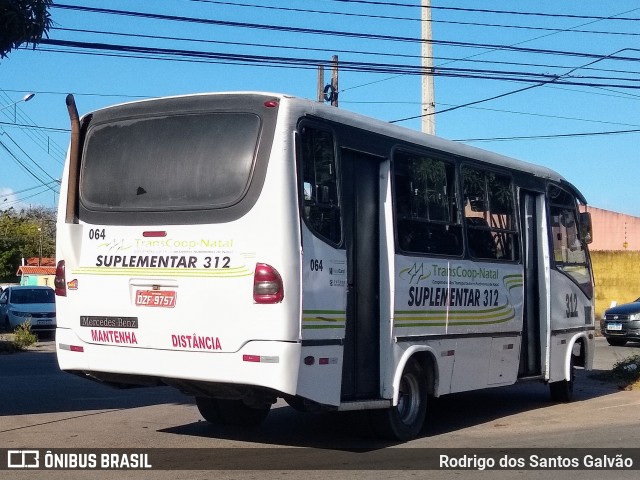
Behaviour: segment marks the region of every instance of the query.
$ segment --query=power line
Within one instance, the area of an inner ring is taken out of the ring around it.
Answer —
[[[314,69],[319,65],[330,65],[329,60],[292,57],[251,55],[162,48],[92,42],[81,42],[53,39],[42,39],[41,44],[62,47],[83,49],[100,52],[105,55],[127,56],[137,58],[187,61],[191,62],[206,61],[216,63],[226,63],[263,66]],[[565,75],[560,76],[543,73],[451,68],[437,68],[433,75],[448,77],[515,81],[528,83],[541,81],[545,83],[552,81],[564,85],[602,86],[625,89],[640,89],[640,79],[607,78],[612,82],[631,82],[631,84],[621,83],[602,83],[598,77],[580,77],[572,78]],[[421,75],[425,73],[423,67],[410,64],[399,64],[341,61],[341,70],[371,73],[400,73],[410,75]],[[60,50],[65,53],[84,53],[80,52]]]
[[[537,135],[525,136],[500,137],[480,138],[455,139],[452,141],[461,142],[474,142],[497,141],[526,140],[549,139],[594,136],[602,136],[635,133],[640,132],[640,129],[631,129],[629,130],[623,130],[599,132],[570,133],[564,134]]]
[[[225,54],[172,49],[161,49],[99,43],[69,42],[54,40],[48,44],[72,48],[84,48],[103,52],[111,50],[119,55],[130,56],[134,58],[151,58],[147,55],[155,55],[154,59],[183,61],[192,57],[194,61],[212,61],[251,64],[305,68],[315,68],[321,61],[310,59],[301,59],[282,57],[268,57],[253,55]],[[600,80],[634,82],[635,79],[596,77],[584,77],[576,78],[571,81],[559,80],[564,75],[558,76],[525,72],[511,72],[471,69],[442,69],[436,74],[443,76],[531,82],[533,78],[543,76],[549,77],[543,84],[551,83],[558,84],[623,88],[638,88],[632,85],[597,85],[587,80]],[[328,30],[306,29],[268,25],[244,23],[152,14],[56,4],[54,7],[99,13],[135,16],[163,20],[184,21],[240,27],[325,35],[360,35],[356,33]],[[603,56],[579,52],[567,52],[536,49],[515,49],[511,46],[474,44],[461,42],[435,42],[447,46],[461,46],[479,48],[495,47],[505,50],[558,55],[570,55],[601,59]],[[398,71],[412,66],[363,62],[349,62],[351,70],[378,73]],[[414,38],[373,35],[373,39],[405,41],[422,41]],[[441,8],[448,10],[478,11],[484,13],[499,13],[526,14],[522,12],[512,12],[476,9]],[[639,61],[639,58],[610,56],[611,60]],[[598,17],[570,15],[566,18],[610,19],[610,17]],[[204,3],[250,6],[231,2],[220,2],[200,0]],[[354,3],[403,6],[400,4],[381,2],[363,2]],[[473,105],[487,100],[483,100],[460,106],[454,106],[452,109]],[[93,32],[92,33],[127,35],[113,32]],[[540,85],[531,85],[517,91],[533,88]],[[281,46],[268,46],[272,48],[297,48]],[[63,50],[58,50],[65,53],[85,53]],[[193,39],[179,39],[186,41],[206,41]],[[411,74],[423,74],[414,69]],[[498,98],[515,92],[491,97]],[[370,55],[373,52],[356,52]],[[634,73],[621,71],[613,71],[617,73]],[[370,34],[362,34],[365,38],[369,38]],[[243,44],[239,42],[227,42],[231,44]],[[168,56],[178,56],[182,58],[168,58]],[[592,69],[611,72],[613,70]],[[516,79],[510,75],[520,75]],[[323,49],[304,49],[321,51]],[[308,10],[312,13],[321,12]],[[532,12],[527,15],[537,15]],[[146,38],[151,36],[139,35]],[[405,5],[413,7],[417,5]]]
[[[0,140],[0,147],[2,147],[19,166],[31,176],[44,186],[47,183],[44,181],[32,170],[21,160],[18,157],[5,143]],[[6,134],[6,132],[3,133]]]
[[[532,85],[515,90],[490,97],[447,108],[436,112],[407,117],[401,119],[389,121],[389,123],[397,123],[409,120],[420,118],[431,115],[440,114],[475,105],[508,96],[528,90],[539,87],[548,83],[555,81],[555,79],[551,79],[551,80]]]
[[[548,13],[536,12],[523,12],[504,10],[498,10],[456,7],[430,6],[434,10],[440,10],[494,14],[505,14],[510,15],[533,16],[556,18],[591,19],[592,20],[608,20],[612,18],[607,17],[567,14]],[[421,5],[390,2],[367,0],[326,0],[341,3],[363,4],[370,5],[414,8],[422,8]],[[614,20],[627,21],[636,21],[640,20],[637,18],[619,17]]]
[[[66,151],[37,128],[25,129],[25,135],[56,162],[61,165],[63,162],[58,158],[66,156]],[[20,122],[27,123],[35,127],[35,123],[33,121],[24,111],[24,110],[16,106],[15,113],[14,124]],[[5,99],[10,100],[10,99],[5,90],[0,89],[0,91]],[[8,112],[2,112],[6,115]],[[57,156],[52,154],[53,153],[57,154]]]
[[[473,105],[514,94],[533,88],[544,85],[548,83],[552,83],[556,81],[554,80],[549,82],[545,82],[525,88],[517,90],[493,97],[473,102],[463,105],[455,106],[440,112],[441,113],[450,111],[467,106]],[[557,79],[558,80],[569,75],[575,71],[589,66],[593,64],[607,59],[623,51],[631,50],[632,51],[640,51],[637,49],[630,48],[626,48],[611,53],[607,55],[603,56],[599,59],[593,61],[581,66],[576,67],[570,70]]]
[[[6,131],[2,131],[0,135],[5,135],[22,153],[25,156],[30,160],[33,165],[52,181],[56,180],[37,163]],[[38,180],[44,185],[46,183],[41,179],[29,168],[20,160],[14,152],[10,150],[4,142],[0,141],[0,143],[5,150],[22,166],[28,171],[28,173]]]
[[[191,17],[159,14],[131,11],[99,8],[60,4],[54,4],[54,8],[59,8],[86,12],[126,16],[159,20],[192,23],[274,31],[279,31],[293,33],[329,36],[341,36],[349,38],[355,38],[416,43],[421,43],[425,40],[419,38],[367,33],[319,29],[241,22],[237,22]],[[590,58],[600,58],[602,55],[579,52],[575,52],[517,47],[505,45],[486,44],[438,40],[431,40],[432,44],[457,47],[484,48],[492,48],[500,50],[541,54],[562,55]],[[610,60],[640,61],[640,58],[612,56]]]
[[[563,31],[568,32],[589,24],[596,23],[602,20],[617,19],[622,19],[621,15],[635,11],[639,9],[634,9],[629,11],[620,13],[606,17],[600,17],[590,22],[566,29]],[[469,103],[455,107],[452,107],[445,111],[451,111],[456,109],[470,106],[492,100],[493,99],[519,92],[524,90],[517,90],[517,91],[503,95]],[[498,49],[490,49],[490,50],[473,55],[460,59],[445,63],[445,65],[459,61],[469,61],[471,58],[486,54]],[[558,34],[559,32],[554,32],[545,35],[513,44],[510,46],[516,46],[546,37]],[[425,114],[408,118],[406,119],[421,118],[426,115]],[[388,78],[371,83],[380,83],[380,82],[392,79]],[[432,5],[429,5],[430,10],[434,8]],[[391,78],[396,78],[402,75],[397,75]],[[588,68],[586,65],[582,68]],[[423,8],[422,4],[419,8]],[[528,88],[523,89],[528,91]],[[357,86],[351,88],[358,88]]]
[[[570,117],[559,115],[555,115],[509,110],[473,106],[469,108],[500,113],[505,113],[517,115],[521,115],[544,118],[550,118],[562,120],[566,120],[602,124],[623,126],[632,127],[640,127],[640,125],[627,123],[591,119],[576,117]],[[456,106],[451,104],[445,104],[440,102],[441,105]]]
[[[110,94],[91,92],[75,92],[74,95],[81,96],[111,97],[128,98],[135,98],[142,99],[149,98],[149,95],[141,95],[119,94]],[[70,92],[46,91],[40,90],[34,91],[33,89],[29,91],[41,95],[66,95]],[[4,92],[25,93],[25,90],[18,90],[4,89]],[[52,30],[56,30],[56,29],[68,31],[84,31],[79,29],[69,29],[59,28],[53,27]],[[103,33],[107,34],[109,32],[96,32],[94,33]],[[47,128],[45,127],[36,127],[39,128]],[[88,33],[92,31],[87,30]],[[63,131],[69,131],[68,129]]]
[[[36,192],[24,197],[20,197],[8,202],[9,197],[15,195],[15,192],[0,193],[0,198],[5,197],[0,203],[0,210],[3,209],[11,208],[15,205],[22,203],[26,200],[39,196],[43,194],[48,193],[48,186],[39,186],[33,188],[40,188],[40,191]],[[54,195],[59,195],[59,190],[53,190]]]
[[[325,47],[321,48],[257,43],[237,42],[207,39],[202,39],[157,35],[148,35],[137,33],[128,33],[98,30],[55,27],[51,30],[78,33],[83,33],[132,38],[138,38],[158,40],[179,41],[191,43],[196,43],[250,47],[258,47],[262,48],[320,52],[324,53],[328,51],[339,54],[351,54],[412,59],[421,59],[422,55],[412,54],[403,54],[395,52],[368,51]],[[449,61],[501,65],[567,69],[572,67],[565,65],[544,64],[490,60],[464,59],[449,57],[434,56],[433,60],[444,60]],[[637,75],[637,71],[585,67],[585,70]],[[134,98],[147,98],[140,96],[127,96]],[[109,95],[125,97],[123,95]]]
[[[45,185],[39,185],[20,190],[11,192],[11,195],[19,195],[19,194],[28,192],[45,187],[47,187],[54,184],[59,185],[60,182],[57,180],[55,180]],[[6,194],[0,194],[0,196],[4,195],[8,195]]]
[[[436,112],[432,112],[415,116],[409,117],[402,119],[389,122],[394,123],[411,119],[420,118],[438,113],[443,113],[489,101],[515,94],[551,83],[558,83],[563,78],[567,77],[577,70],[588,67],[603,60],[609,59],[624,51],[640,51],[640,50],[633,48],[624,48],[603,56],[597,59],[580,66],[573,68],[567,72],[559,76],[555,79],[540,82],[539,84],[526,87],[509,92],[504,93],[499,95],[479,100],[460,105]]]
[[[13,122],[6,122],[0,121],[0,126],[1,124],[4,128],[11,127],[21,128],[28,129],[32,129],[45,130],[59,132],[70,132],[69,128],[48,127],[29,124],[17,124]]]
[[[421,22],[422,20],[418,17],[401,17],[397,16],[334,11],[287,7],[268,5],[260,5],[226,1],[210,0],[186,0],[195,3],[202,3],[268,10],[328,15],[387,20],[394,20],[414,22]],[[430,23],[437,23],[450,25],[473,26],[496,28],[501,28],[558,32],[564,32],[567,30],[560,28],[540,27],[525,25],[511,25],[488,23],[456,21],[450,20],[432,19]],[[618,32],[570,29],[569,33],[582,33],[604,35],[633,36],[640,36],[640,33],[632,32]]]

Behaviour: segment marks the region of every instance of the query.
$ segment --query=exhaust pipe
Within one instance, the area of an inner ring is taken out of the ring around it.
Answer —
[[[66,98],[66,103],[71,125],[71,136],[69,157],[69,169],[67,191],[66,214],[66,223],[74,223],[76,218],[76,209],[78,198],[78,176],[80,160],[80,124],[78,112],[73,94],[68,94]]]

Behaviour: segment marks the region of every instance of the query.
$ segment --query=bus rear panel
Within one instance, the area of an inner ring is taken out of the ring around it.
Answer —
[[[78,185],[69,185],[69,192],[77,187],[73,222],[67,222],[61,207],[58,228],[57,339],[60,368],[112,383],[131,384],[174,383],[184,390],[213,395],[242,396],[249,386],[295,394],[300,351],[299,338],[300,298],[299,294],[300,246],[296,204],[295,170],[289,157],[272,151],[278,107],[277,98],[256,95],[239,97],[233,95],[218,97],[183,97],[111,107],[83,117],[77,169]],[[59,204],[65,207],[70,198],[63,192]],[[69,161],[64,180],[69,178]]]

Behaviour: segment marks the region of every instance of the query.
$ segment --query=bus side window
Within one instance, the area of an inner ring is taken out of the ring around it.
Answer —
[[[455,172],[455,165],[441,160],[407,152],[398,151],[394,155],[393,167],[394,173],[394,199],[397,237],[400,250],[410,253],[417,253],[460,256],[462,252],[461,228],[457,202]]]
[[[319,236],[337,245],[341,240],[341,211],[339,203],[334,143],[331,132],[304,126],[301,132],[302,146],[302,160],[301,164],[303,201],[302,206],[302,215],[310,229]]]
[[[580,223],[580,216],[575,198],[560,187],[553,185],[549,187],[549,208],[554,265],[556,269],[564,273],[580,286],[587,295],[591,296],[591,277],[586,244],[588,239],[583,238]]]
[[[515,261],[518,257],[518,235],[516,229],[514,191],[510,177],[492,172],[465,166],[462,171],[463,179],[464,205],[464,212],[466,220],[466,236],[469,253],[472,258],[509,261]]]

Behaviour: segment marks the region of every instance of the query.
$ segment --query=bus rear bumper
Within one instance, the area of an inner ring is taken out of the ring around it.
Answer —
[[[56,346],[58,363],[61,370],[76,373],[83,373],[91,378],[113,384],[132,385],[159,385],[163,384],[187,386],[192,385],[236,385],[246,387],[260,387],[295,396],[301,352],[301,343],[277,341],[249,341],[239,351],[226,353],[202,351],[164,350],[125,346],[88,343],[83,341],[70,329],[58,328],[56,334]]]

